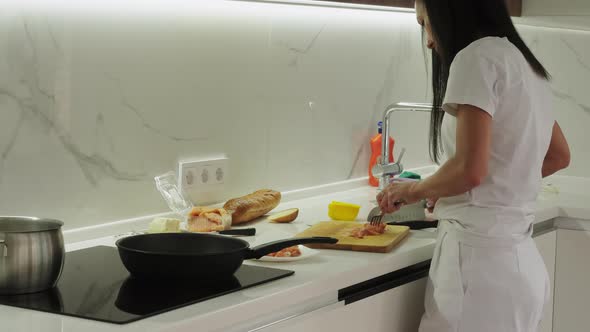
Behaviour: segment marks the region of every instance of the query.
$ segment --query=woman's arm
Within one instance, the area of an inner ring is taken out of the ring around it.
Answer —
[[[464,193],[478,186],[487,175],[490,151],[491,139],[492,118],[488,113],[477,107],[469,105],[459,105],[456,115],[457,120],[456,143],[456,155],[442,165],[436,173],[424,180],[419,182],[389,185],[377,198],[381,209],[385,214],[395,212],[400,206],[394,203],[402,200],[409,204],[424,198],[434,198],[454,196]]]
[[[456,149],[455,156],[450,159],[432,176],[416,184],[413,189],[418,197],[445,197],[459,195],[479,186],[488,173],[488,168],[491,140],[492,117],[486,112],[477,107],[469,105],[460,105],[457,110]]]
[[[571,156],[570,155],[570,150],[566,139],[558,123],[556,121],[553,127],[551,141],[542,166],[542,177],[546,177],[555,173],[556,172],[569,166]]]

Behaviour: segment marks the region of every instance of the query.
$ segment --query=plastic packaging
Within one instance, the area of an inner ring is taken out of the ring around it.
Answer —
[[[193,207],[193,205],[180,190],[177,185],[178,181],[174,172],[171,171],[154,178],[156,183],[157,188],[171,210],[183,218],[185,222],[189,212]]]

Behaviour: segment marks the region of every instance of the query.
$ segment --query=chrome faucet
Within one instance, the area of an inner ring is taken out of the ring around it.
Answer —
[[[405,148],[403,148],[394,164],[389,162],[389,131],[390,127],[389,124],[390,118],[393,113],[398,111],[425,112],[430,112],[432,109],[432,104],[424,103],[405,103],[401,102],[388,106],[385,110],[382,123],[383,127],[382,133],[383,133],[382,143],[381,160],[372,168],[373,176],[379,177],[379,189],[382,191],[389,182],[390,177],[401,174],[404,170],[401,161],[405,152]]]

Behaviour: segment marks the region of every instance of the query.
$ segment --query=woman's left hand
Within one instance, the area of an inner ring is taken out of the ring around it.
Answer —
[[[393,183],[388,186],[381,192],[377,196],[377,202],[383,214],[393,213],[399,210],[403,205],[415,203],[419,201],[421,197],[417,197],[414,189],[418,182],[411,182],[409,183]]]

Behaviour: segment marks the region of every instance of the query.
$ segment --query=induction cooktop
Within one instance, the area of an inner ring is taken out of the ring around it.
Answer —
[[[38,293],[20,295],[0,296],[0,304],[70,316],[118,324],[125,324],[189,305],[205,301],[217,297],[289,276],[295,273],[291,271],[257,266],[242,265],[232,278],[210,282],[157,282],[143,281],[131,277],[121,262],[116,248],[105,246],[98,246],[66,253],[64,268],[57,286],[50,290]]]

